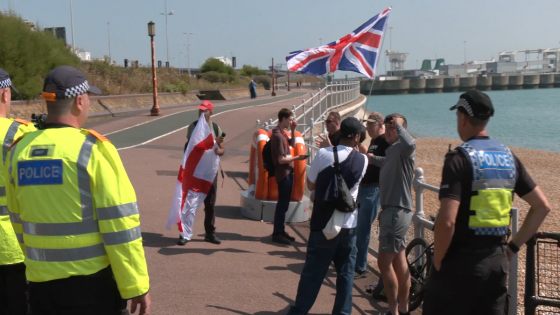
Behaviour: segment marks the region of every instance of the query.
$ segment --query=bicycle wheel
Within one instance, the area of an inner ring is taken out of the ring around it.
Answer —
[[[410,271],[411,281],[411,287],[409,297],[409,311],[412,311],[419,307],[423,299],[423,287],[427,278],[428,278],[432,264],[432,254],[427,241],[421,238],[416,238],[409,243],[405,251],[408,267]]]

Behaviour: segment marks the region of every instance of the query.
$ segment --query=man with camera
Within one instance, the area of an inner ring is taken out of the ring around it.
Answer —
[[[317,153],[310,167],[307,182],[308,189],[315,192],[313,215],[310,222],[310,232],[306,258],[298,288],[295,304],[289,310],[289,315],[308,314],[316,299],[331,262],[333,262],[337,273],[337,291],[332,314],[352,314],[352,296],[355,264],[356,260],[356,232],[358,209],[356,202],[360,182],[366,171],[368,164],[367,157],[354,149],[359,142],[360,134],[365,128],[355,117],[349,117],[342,121],[340,127],[341,138],[339,146],[334,147],[322,148]]]
[[[0,141],[3,143],[2,148],[0,164],[0,314],[27,314],[27,300],[26,293],[27,289],[24,260],[24,255],[18,243],[17,237],[21,236],[21,231],[16,235],[11,224],[7,205],[5,185],[6,181],[4,173],[7,154],[9,148],[16,139],[29,132],[36,130],[32,123],[19,119],[9,119],[11,100],[11,90],[18,92],[13,86],[8,73],[4,70],[0,68]]]

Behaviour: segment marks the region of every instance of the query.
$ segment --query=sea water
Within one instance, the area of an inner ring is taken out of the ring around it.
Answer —
[[[560,88],[549,88],[547,89],[486,91],[492,100],[495,112],[488,125],[488,133],[494,139],[506,145],[518,147],[560,152]],[[450,107],[456,104],[462,92],[438,93],[395,95],[377,95],[368,97],[367,109],[371,111],[377,111],[385,115],[393,113],[399,113],[405,116],[408,122],[408,129],[415,137],[424,137],[459,138],[457,131],[455,111],[449,111]]]

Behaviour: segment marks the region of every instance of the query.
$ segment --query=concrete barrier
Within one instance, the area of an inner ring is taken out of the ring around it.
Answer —
[[[453,77],[451,78],[444,78],[444,83],[443,90],[446,92],[457,92],[459,87],[459,78],[457,77]]]
[[[508,89],[509,81],[509,76],[493,76],[492,79],[492,90],[504,90]]]
[[[511,75],[513,76],[509,76],[509,80],[508,89],[521,89],[523,85],[523,76],[521,75]]]
[[[526,89],[538,88],[539,87],[540,79],[540,75],[536,74],[534,75],[524,75],[523,78],[523,87]]]
[[[411,79],[410,82],[410,93],[423,93],[425,92],[426,84],[426,79]]]
[[[548,88],[553,87],[554,85],[555,77],[554,79],[554,74],[541,74],[540,76],[540,80],[539,87]]]
[[[90,97],[91,104],[90,107],[90,117],[109,115],[112,113],[118,113],[122,111],[134,109],[150,109],[153,105],[153,94],[136,94],[134,95],[91,96]],[[11,109],[11,117],[16,118],[21,118],[26,120],[30,120],[33,113],[39,114],[46,113],[46,104],[44,100],[34,100],[32,101],[13,101]],[[197,95],[206,93],[208,91],[192,91],[188,93],[158,93],[158,105],[161,107],[201,102]],[[229,98],[225,98],[220,90],[210,91],[217,94],[220,100],[247,97],[250,95],[248,89],[234,89],[230,90],[225,90],[224,94]],[[269,93],[261,87],[257,89],[258,95],[265,95]]]
[[[426,92],[442,92],[444,87],[444,79],[442,78],[432,78],[430,79],[426,79]]]
[[[410,87],[410,80],[408,79],[404,79],[400,80],[391,80],[383,81],[383,89],[391,94],[406,94],[408,91]]]
[[[560,74],[554,74],[554,87],[560,87]]]
[[[492,86],[492,77],[490,76],[488,77],[478,77],[476,78],[477,80],[476,88],[479,90],[483,91],[487,90],[491,90]]]
[[[465,91],[476,88],[477,84],[477,77],[461,77],[460,79],[459,86],[459,90],[461,91]]]

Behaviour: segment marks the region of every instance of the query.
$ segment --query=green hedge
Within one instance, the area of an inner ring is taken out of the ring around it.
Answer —
[[[49,71],[59,66],[64,65],[77,66],[79,62],[79,58],[68,49],[63,41],[48,33],[39,28],[33,32],[18,16],[12,15],[4,15],[0,14],[0,29],[2,33],[0,37],[0,67],[7,71],[11,76],[14,86],[19,90],[20,94],[12,93],[12,99],[32,100],[38,97],[42,91],[44,80]]]
[[[202,73],[213,72],[224,73],[232,76],[236,76],[237,74],[234,68],[225,64],[219,60],[214,58],[208,58],[201,67],[200,72]]]
[[[215,71],[212,71],[208,72],[202,73],[198,75],[198,78],[205,80],[212,83],[232,83],[236,81],[236,77],[235,76],[224,73],[220,73]]]
[[[255,83],[260,84],[262,84],[265,89],[268,90],[271,88],[271,78],[267,75],[259,75],[254,78]]]

